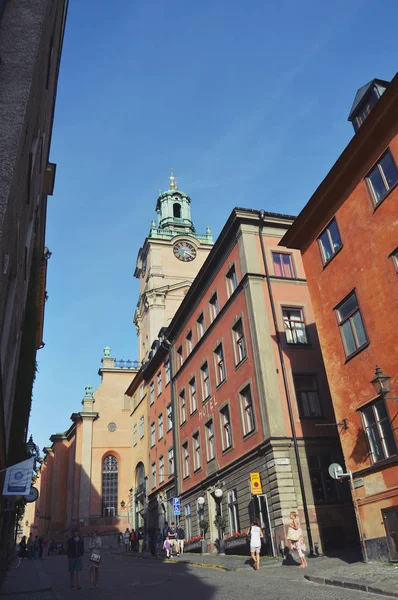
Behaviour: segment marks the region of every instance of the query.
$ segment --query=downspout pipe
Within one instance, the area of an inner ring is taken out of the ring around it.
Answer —
[[[300,487],[303,503],[304,516],[305,516],[308,541],[310,549],[310,555],[314,554],[313,542],[312,537],[309,518],[305,489],[301,462],[298,445],[292,405],[288,383],[285,363],[278,324],[269,272],[263,238],[263,231],[265,216],[265,210],[260,210],[258,214],[260,219],[259,232],[260,243],[268,290],[273,320],[280,362],[282,371],[283,381],[287,404],[295,454],[298,472]]]

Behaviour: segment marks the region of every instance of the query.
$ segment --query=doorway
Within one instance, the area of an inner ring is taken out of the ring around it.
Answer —
[[[391,508],[382,509],[383,520],[386,532],[387,542],[390,558],[391,561],[398,561],[398,507],[389,507]]]
[[[256,518],[259,519],[260,524],[263,531],[264,539],[264,546],[261,553],[270,556],[275,556],[274,540],[270,522],[269,513],[268,502],[266,494],[260,494],[252,497],[253,513]]]

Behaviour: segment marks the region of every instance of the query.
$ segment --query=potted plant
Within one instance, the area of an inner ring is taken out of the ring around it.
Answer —
[[[226,528],[227,524],[227,520],[226,519],[223,515],[219,514],[215,517],[214,524],[217,528],[218,532],[218,537],[219,553],[225,554],[225,551],[224,532]]]
[[[203,536],[202,545],[202,553],[208,552],[207,551],[207,543],[205,539],[205,536],[207,531],[209,527],[209,523],[207,520],[203,519],[199,522],[199,527],[201,531]]]

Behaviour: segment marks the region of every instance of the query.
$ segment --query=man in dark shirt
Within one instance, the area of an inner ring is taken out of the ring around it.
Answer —
[[[175,523],[173,522],[172,521],[171,526],[168,530],[168,539],[170,543],[170,546],[171,554],[176,553],[179,557],[178,537],[177,531],[175,527]]]
[[[84,554],[84,544],[82,539],[79,535],[78,529],[74,530],[71,538],[69,538],[67,545],[67,553],[69,568],[71,588],[74,589],[74,574],[76,570],[77,576],[77,589],[80,590],[81,589],[80,580],[80,572],[82,571],[83,563],[82,558]]]

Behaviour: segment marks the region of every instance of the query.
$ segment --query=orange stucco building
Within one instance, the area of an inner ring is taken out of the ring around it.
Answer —
[[[375,79],[358,91],[349,118],[356,132],[353,138],[286,234],[281,243],[301,250],[319,334],[337,421],[346,423],[347,428],[338,427],[347,469],[353,472],[354,488],[353,493],[358,503],[365,553],[371,559],[383,558],[398,559],[398,403],[392,396],[398,396],[398,344],[395,329],[398,313],[398,89],[398,75],[390,83]],[[391,391],[380,389],[380,380],[374,380],[376,365],[390,377]]]

